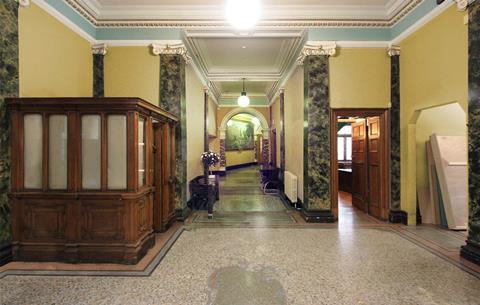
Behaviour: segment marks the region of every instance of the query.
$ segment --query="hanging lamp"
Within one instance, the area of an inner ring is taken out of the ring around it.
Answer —
[[[243,78],[243,91],[242,91],[240,96],[237,101],[238,105],[241,107],[246,107],[250,104],[250,100],[245,89],[245,78]]]

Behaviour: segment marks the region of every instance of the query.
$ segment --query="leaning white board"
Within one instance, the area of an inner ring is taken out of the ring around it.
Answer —
[[[449,229],[456,230],[464,230],[467,228],[468,216],[468,200],[467,185],[468,181],[467,156],[467,140],[466,136],[440,136],[435,134],[430,137],[432,150],[444,204],[445,212]]]
[[[437,176],[433,154],[430,141],[426,141],[426,150],[428,169],[429,182],[429,186],[430,196],[429,195],[430,203],[429,208],[431,208],[434,216],[433,224],[440,224],[440,213],[439,209],[440,207],[438,195],[439,189],[438,191],[439,186],[437,183]]]

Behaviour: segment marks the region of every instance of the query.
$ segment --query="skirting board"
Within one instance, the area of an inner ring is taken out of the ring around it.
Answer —
[[[307,223],[334,223],[336,220],[332,212],[332,211],[315,210],[313,211],[306,210],[302,208],[302,213],[301,213],[303,217]]]
[[[226,167],[227,171],[230,170],[238,169],[252,166],[259,164],[256,162],[253,162],[249,163],[241,164],[229,166]]]

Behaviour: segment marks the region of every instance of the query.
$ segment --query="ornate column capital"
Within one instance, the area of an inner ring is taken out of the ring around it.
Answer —
[[[29,0],[16,0],[19,4],[20,7],[29,7],[31,5],[31,1]]]
[[[304,61],[307,56],[316,56],[320,55],[327,56],[332,56],[336,54],[336,43],[333,41],[308,41],[303,48],[300,55],[297,60],[297,65],[303,65]]]
[[[395,56],[399,56],[401,51],[400,47],[395,45],[391,45],[388,50],[388,54],[390,57]]]
[[[101,55],[105,56],[106,55],[108,51],[108,47],[107,44],[103,43],[104,44],[96,44],[92,46],[92,54],[97,55]]]
[[[226,128],[218,128],[218,133],[219,139],[225,139],[226,137]]]
[[[279,91],[280,94],[284,94],[285,92],[285,88],[280,88]]]
[[[474,2],[476,0],[454,0],[457,6],[457,9],[460,11],[465,11],[467,9],[468,5]]]
[[[154,55],[181,55],[184,59],[186,64],[191,64],[192,62],[192,58],[188,52],[184,44],[168,45],[170,44],[151,44],[152,51]]]
[[[205,87],[204,86],[203,91],[205,94],[209,94],[210,89],[207,87]]]

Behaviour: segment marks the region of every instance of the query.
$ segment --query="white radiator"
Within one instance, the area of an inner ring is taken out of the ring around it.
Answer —
[[[285,171],[285,186],[284,184],[285,189],[285,193],[287,197],[292,203],[296,203],[297,201],[298,196],[297,191],[297,184],[298,186],[297,179],[298,181],[297,176],[288,171]]]

